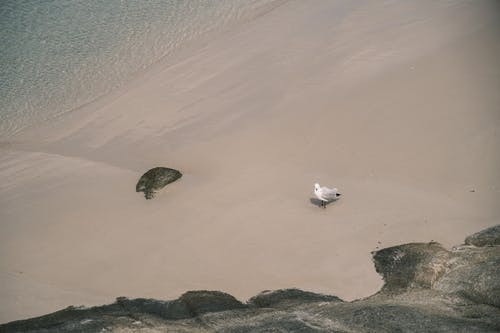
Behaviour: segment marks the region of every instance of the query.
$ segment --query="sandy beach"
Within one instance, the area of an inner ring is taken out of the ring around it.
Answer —
[[[0,146],[0,323],[41,315],[72,305],[94,305],[110,302],[119,296],[173,299],[189,289],[223,290],[244,301],[262,290],[295,287],[351,300],[372,295],[383,285],[368,254],[378,248],[409,242],[427,242],[437,238],[447,247],[461,243],[465,236],[498,223],[500,215],[500,89],[500,5],[494,1],[285,1],[280,6],[217,35],[200,40],[175,56],[155,65],[122,89],[82,108],[22,132]],[[155,165],[177,168],[184,176],[161,191],[150,201],[134,190],[140,176]],[[343,198],[323,209],[311,202],[314,183],[339,188]]]

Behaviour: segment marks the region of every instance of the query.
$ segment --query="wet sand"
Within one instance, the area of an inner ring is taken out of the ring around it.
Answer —
[[[439,240],[446,246],[458,245],[466,235],[499,222],[500,164],[500,65],[499,8],[495,1],[469,2],[422,1],[391,3],[316,0],[308,2],[291,1],[214,39],[202,40],[173,61],[161,63],[118,92],[74,112],[24,132],[0,145],[0,323],[39,315],[71,305],[108,303],[118,296],[171,299],[190,289],[224,290],[243,300],[264,290],[293,287],[335,295],[350,300],[374,294],[382,284],[372,265],[370,251],[396,244]],[[180,169],[185,176],[147,201],[134,187],[142,173],[156,165]],[[344,196],[323,210],[314,204],[313,183],[338,187]]]

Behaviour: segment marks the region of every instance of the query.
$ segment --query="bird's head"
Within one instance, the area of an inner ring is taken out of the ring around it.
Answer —
[[[314,186],[314,190],[317,191],[320,189],[320,185],[317,183],[315,183]]]

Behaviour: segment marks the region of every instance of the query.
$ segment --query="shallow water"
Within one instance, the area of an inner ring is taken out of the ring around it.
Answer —
[[[163,57],[167,57],[188,42],[210,31],[228,26],[249,17],[276,0],[155,0],[144,2],[121,0],[100,1],[96,0],[54,0],[40,1],[18,0],[5,0],[0,3],[0,102],[0,138],[5,139],[26,127],[69,111],[108,93]]]

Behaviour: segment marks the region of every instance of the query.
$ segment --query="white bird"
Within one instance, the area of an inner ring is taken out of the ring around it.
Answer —
[[[317,182],[314,186],[314,193],[317,198],[321,201],[321,206],[326,209],[326,203],[337,200],[341,195],[341,193],[339,193],[337,188],[329,189],[331,188],[325,187],[321,187]]]

